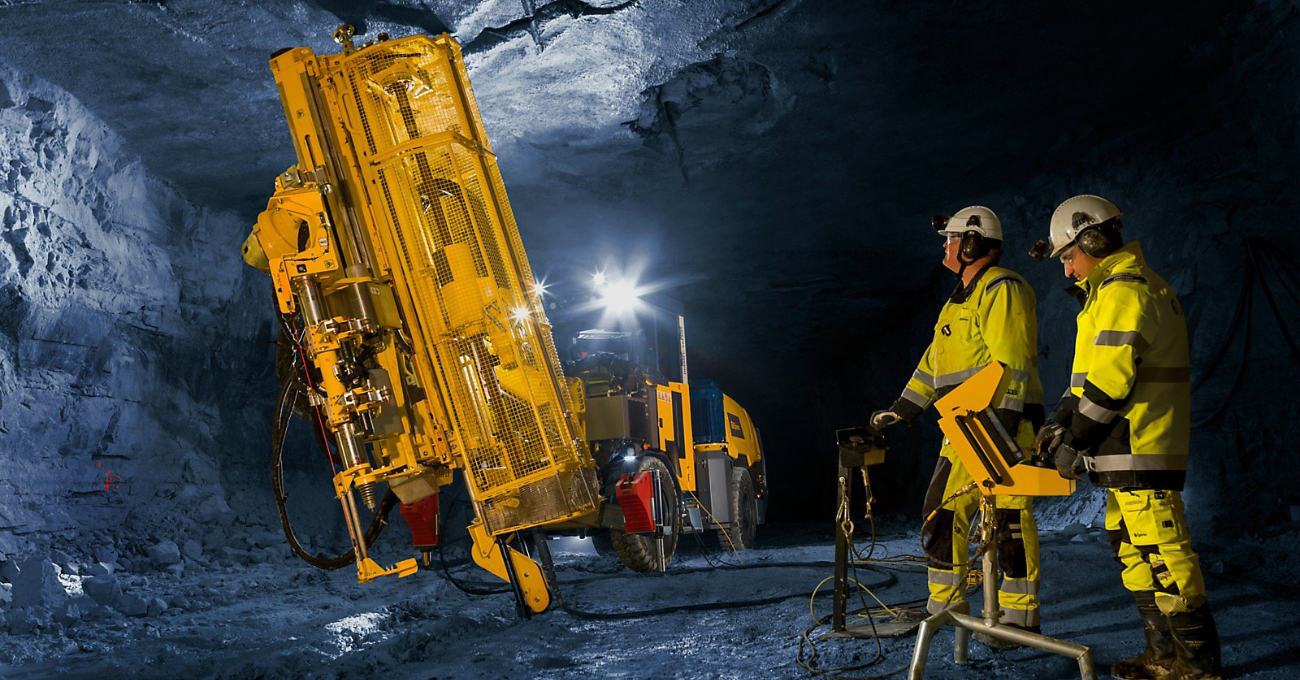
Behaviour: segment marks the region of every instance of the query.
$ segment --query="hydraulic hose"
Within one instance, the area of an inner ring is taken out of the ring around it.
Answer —
[[[284,490],[283,467],[282,457],[284,441],[288,426],[301,395],[296,379],[284,380],[276,405],[272,437],[272,460],[271,473],[273,490],[284,534],[294,554],[312,566],[325,570],[335,570],[354,564],[356,560],[355,553],[351,551],[332,557],[317,555],[308,552],[297,539],[290,522],[287,506],[288,497]],[[398,503],[396,495],[390,490],[385,495],[377,508],[363,538],[367,550],[371,547],[388,524],[387,516]],[[317,444],[321,445],[321,438],[317,432]]]
[[[987,546],[982,545],[975,555],[969,558],[965,564],[960,565],[948,562],[946,558],[940,557],[931,553],[925,539],[927,530],[930,524],[937,516],[940,510],[944,510],[948,503],[968,493],[976,491],[976,482],[971,482],[956,491],[941,501],[928,515],[923,521],[921,535],[921,547],[926,557],[934,563],[945,569],[953,569],[963,566],[968,567],[981,558]]]

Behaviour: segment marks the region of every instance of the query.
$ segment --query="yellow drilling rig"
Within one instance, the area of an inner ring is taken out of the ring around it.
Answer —
[[[475,511],[469,530],[474,562],[512,585],[522,613],[541,612],[551,599],[539,564],[518,549],[520,532],[537,528],[591,534],[608,531],[625,563],[637,570],[664,569],[680,534],[714,529],[736,547],[748,547],[766,506],[766,478],[758,434],[745,410],[711,384],[693,394],[684,381],[655,380],[642,373],[603,373],[590,381],[566,378],[469,81],[459,45],[446,34],[356,43],[351,26],[334,33],[342,53],[321,56],[306,48],[281,49],[270,60],[298,161],[275,180],[275,192],[244,245],[244,260],[271,276],[281,328],[276,438],[277,462],[288,417],[294,412],[312,421],[320,445],[335,464],[334,485],[352,544],[352,553],[331,560],[310,557],[295,540],[285,512],[282,476],[273,476],[286,533],[295,552],[317,566],[334,568],[355,562],[361,583],[388,574],[409,575],[418,569],[414,558],[386,568],[367,555],[380,521],[363,527],[362,504],[380,517],[398,503],[426,560],[438,537],[437,492],[460,470]]]

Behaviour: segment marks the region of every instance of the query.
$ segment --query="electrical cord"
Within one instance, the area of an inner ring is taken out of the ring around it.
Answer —
[[[832,678],[839,680],[876,680],[893,676],[905,669],[906,667],[884,674],[872,676],[854,676],[846,674],[871,668],[884,660],[885,655],[871,607],[867,606],[862,596],[864,591],[870,594],[884,610],[893,611],[886,605],[867,587],[862,584],[858,577],[856,562],[851,564],[853,575],[849,580],[858,586],[858,595],[863,605],[863,609],[845,612],[846,616],[852,614],[857,616],[857,620],[866,619],[872,630],[876,645],[875,655],[869,660],[861,664],[831,668],[820,668],[817,664],[818,649],[811,636],[815,631],[833,618],[834,614],[819,618],[815,615],[814,601],[822,585],[835,577],[829,577],[820,582],[809,599],[810,613],[813,617],[814,623],[801,634],[796,652],[796,662],[807,671],[816,676]],[[896,575],[892,582],[897,583]],[[849,539],[851,547],[852,543],[850,534]]]
[[[981,545],[980,550],[963,565],[958,565],[948,561],[944,558],[937,557],[930,552],[925,540],[926,530],[937,515],[950,502],[977,489],[977,484],[973,481],[962,487],[946,498],[931,511],[923,521],[920,540],[922,549],[926,557],[931,561],[948,569],[955,569],[961,566],[968,566],[981,558],[986,546]],[[972,524],[972,532],[976,526]]]
[[[727,540],[739,564],[743,565],[744,561],[740,558],[738,550],[730,535],[729,531],[725,529],[718,530]],[[720,526],[723,524],[717,520],[703,503],[701,503],[695,493],[687,491],[695,501],[698,506],[702,509],[715,524]],[[698,541],[698,533],[696,536]]]
[[[785,594],[764,598],[680,605],[644,610],[624,612],[602,612],[586,611],[568,604],[566,598],[556,597],[556,601],[562,601],[561,609],[576,618],[587,620],[624,620],[659,616],[686,611],[709,611],[761,607],[808,595],[801,592]],[[676,575],[705,572],[779,568],[822,568],[833,567],[834,563],[825,561],[807,562],[777,562],[674,569],[672,573]],[[453,586],[467,594],[478,596],[511,593],[511,589],[507,587],[495,588],[486,587],[461,580],[452,575],[440,542],[439,547],[440,566],[444,575]],[[594,578],[567,580],[550,586],[558,593],[560,584],[571,585],[606,580],[605,578]],[[877,588],[885,588],[897,583],[897,576],[887,573],[886,578],[871,586]],[[885,567],[868,566],[883,572]],[[815,589],[811,597],[820,596]]]
[[[874,638],[877,646],[877,654],[870,660],[861,664],[828,669],[819,668],[816,661],[819,653],[811,637],[812,633],[831,620],[832,615],[827,615],[817,621],[803,632],[800,638],[797,650],[796,661],[804,669],[815,676],[831,678],[838,680],[881,680],[898,675],[908,669],[907,665],[886,673],[867,676],[848,675],[848,673],[864,670],[874,666],[884,660],[883,647],[878,636]],[[808,651],[805,657],[805,646]],[[874,632],[874,620],[872,624]]]
[[[443,547],[445,542],[439,541],[438,549],[440,566],[445,578],[455,587],[466,594],[479,596],[512,593],[513,589],[509,587],[490,588],[484,587],[477,587],[464,583],[453,577],[445,557],[445,553]]]
[[[594,612],[584,611],[567,604],[562,607],[563,611],[577,618],[588,620],[618,620],[644,618],[686,611],[713,611],[766,606],[809,595],[801,592],[744,600],[678,605],[653,609],[628,612]],[[879,588],[887,587],[897,582],[897,576],[886,573],[886,578],[872,586]],[[736,566],[727,570],[759,568],[755,566]],[[820,594],[815,590],[811,596],[815,598]],[[797,566],[806,566],[801,563],[793,563]],[[778,565],[764,565],[769,567]]]
[[[857,575],[858,566],[881,568],[908,573],[917,573],[916,568],[927,564],[927,559],[947,565],[951,568],[958,566],[930,555],[924,543],[925,529],[940,509],[956,498],[975,489],[977,484],[972,482],[943,500],[924,520],[922,530],[922,548],[927,557],[904,555],[877,560],[871,559],[877,546],[876,529],[870,503],[872,498],[868,474],[862,469],[868,501],[866,517],[871,528],[871,543],[865,555],[855,546],[852,534],[853,524],[844,506],[837,510],[836,525],[846,536],[850,553],[855,557],[850,563],[853,573],[849,580],[858,585],[857,591],[862,608],[845,614],[857,615],[859,621],[865,619],[870,624],[876,644],[876,654],[865,663],[835,668],[821,668],[817,666],[818,651],[811,634],[831,620],[833,614],[822,617],[816,617],[813,601],[819,588],[834,577],[822,580],[814,591],[814,598],[810,598],[810,611],[815,622],[800,635],[796,656],[797,663],[811,674],[836,680],[883,680],[908,670],[910,664],[885,673],[874,675],[849,675],[874,666],[884,660],[884,651],[874,617],[883,614],[898,617],[902,610],[919,613],[914,607],[926,601],[922,598],[894,604],[886,604],[869,588],[862,585]],[[972,563],[982,558],[986,548],[987,539],[980,542],[980,548],[965,566],[969,570]],[[979,586],[975,584],[964,590],[964,597],[970,597]],[[867,605],[864,595],[869,595],[877,602],[875,607]],[[945,607],[949,604],[959,591],[954,588]]]
[[[722,558],[713,554],[713,552],[705,543],[699,534],[692,534],[693,538],[699,546],[702,555],[705,560],[711,567],[716,568],[731,566],[738,566],[731,563],[727,562]]]

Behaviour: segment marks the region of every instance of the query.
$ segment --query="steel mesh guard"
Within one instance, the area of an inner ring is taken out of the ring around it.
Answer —
[[[416,320],[448,409],[458,453],[485,524],[493,534],[569,518],[594,511],[597,496],[593,463],[573,434],[568,395],[544,313],[532,290],[533,280],[497,167],[490,151],[457,46],[448,38],[431,39],[421,36],[376,45],[338,62],[349,122],[358,148],[377,216],[387,222],[399,252],[391,265],[404,269]]]

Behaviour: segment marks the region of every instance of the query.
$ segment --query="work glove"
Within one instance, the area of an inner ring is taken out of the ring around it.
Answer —
[[[1055,454],[1055,465],[1061,477],[1071,480],[1084,481],[1082,460],[1084,455],[1067,444],[1062,443],[1057,448]]]
[[[1057,449],[1062,445],[1066,431],[1065,427],[1053,422],[1047,422],[1038,432],[1033,445],[1033,452],[1037,458],[1050,461],[1054,459]]]
[[[888,426],[895,424],[903,420],[896,412],[889,410],[880,410],[873,413],[870,420],[871,428],[877,431],[881,431]]]

